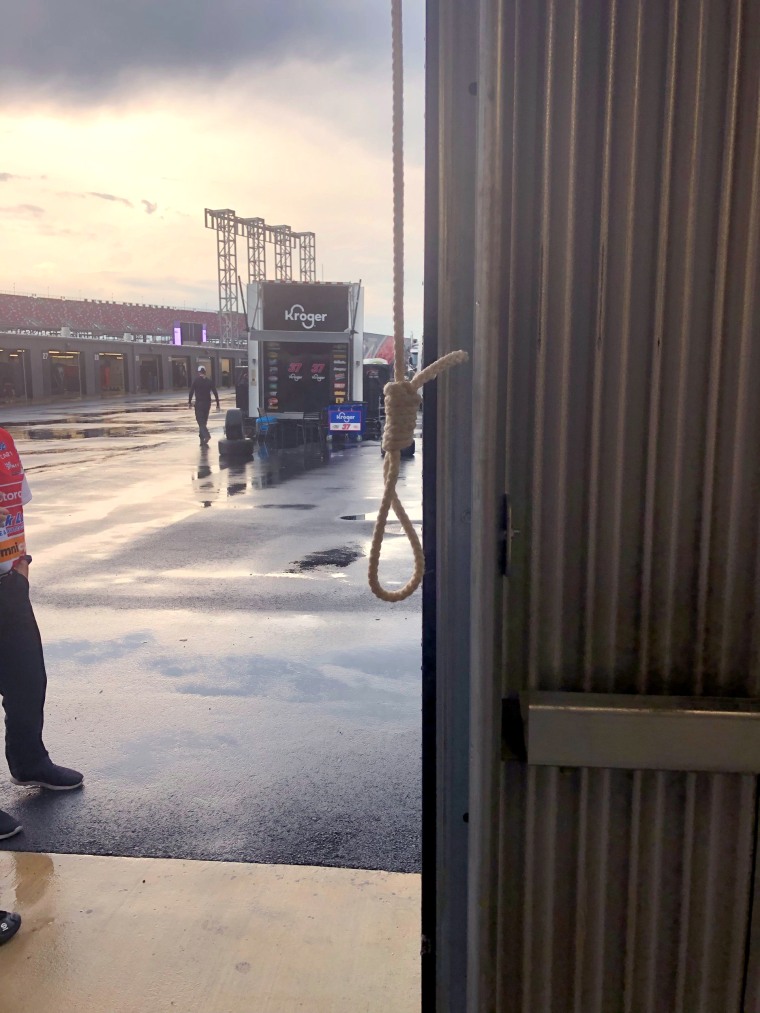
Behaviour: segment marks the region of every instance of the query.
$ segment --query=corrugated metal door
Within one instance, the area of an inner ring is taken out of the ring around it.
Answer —
[[[518,690],[735,698],[760,697],[760,277],[760,2],[752,0],[481,0],[479,200],[474,381],[473,585],[470,1007],[510,1013],[726,1013],[760,1009],[751,921],[756,834],[755,775],[498,763],[498,703]],[[509,494],[509,578],[502,577],[494,560],[504,490]],[[499,809],[498,833],[488,820]]]

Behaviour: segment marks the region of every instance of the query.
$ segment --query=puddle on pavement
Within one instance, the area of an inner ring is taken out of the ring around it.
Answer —
[[[348,545],[342,547],[310,553],[293,563],[292,567],[287,569],[286,573],[296,573],[330,567],[335,567],[339,569],[344,569],[365,554],[363,549],[357,545]]]
[[[294,510],[310,510],[315,508],[315,504],[270,504],[258,504],[258,509],[271,509]]]
[[[377,512],[373,513],[367,513],[348,515],[341,515],[340,520],[361,521],[366,521],[374,523],[377,519]],[[417,519],[411,518],[411,523],[419,526],[422,522]],[[389,517],[389,523],[399,523],[394,517]]]
[[[151,425],[139,425],[134,424],[127,426],[123,425],[113,426],[97,426],[73,428],[64,427],[54,428],[38,426],[18,429],[14,426],[14,435],[18,438],[23,438],[31,440],[75,440],[104,437],[115,438],[132,438],[153,435],[164,434],[166,430],[165,426]]]
[[[165,432],[165,427],[153,416],[145,426],[132,418],[128,424],[120,424],[114,420],[125,415],[141,415],[176,414],[177,402],[168,402],[164,404],[136,405],[127,407],[123,405],[115,406],[112,410],[82,411],[72,414],[51,415],[38,421],[6,419],[2,424],[16,437],[28,440],[80,440],[95,437],[130,437],[156,434]]]

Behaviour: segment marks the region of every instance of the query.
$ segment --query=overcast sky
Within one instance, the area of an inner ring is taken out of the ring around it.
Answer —
[[[25,0],[4,5],[0,50],[0,291],[165,303],[217,309],[215,234],[204,229],[203,207],[231,207],[241,215],[316,233],[318,276],[327,281],[365,281],[365,329],[391,331],[390,1],[384,0]],[[421,334],[422,276],[424,1],[405,0],[407,333]],[[245,280],[244,247],[240,245],[240,273]]]

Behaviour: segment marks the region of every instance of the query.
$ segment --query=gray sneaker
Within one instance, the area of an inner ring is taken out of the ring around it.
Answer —
[[[11,780],[15,785],[23,787],[37,787],[57,791],[63,791],[75,789],[82,786],[84,779],[83,775],[78,771],[47,762],[41,769],[24,773],[20,777],[12,776]]]

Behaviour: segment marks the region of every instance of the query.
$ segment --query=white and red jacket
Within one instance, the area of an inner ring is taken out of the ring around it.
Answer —
[[[26,553],[23,507],[31,498],[31,492],[25,477],[23,467],[12,437],[6,430],[0,428],[0,507],[9,514],[4,523],[0,520],[0,573],[10,570],[18,558]]]

